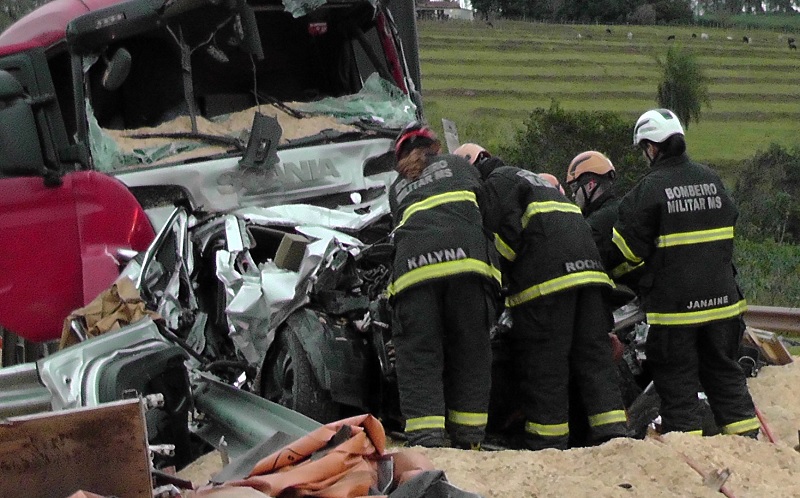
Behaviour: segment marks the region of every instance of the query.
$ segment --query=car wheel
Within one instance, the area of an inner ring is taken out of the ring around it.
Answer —
[[[271,398],[271,400],[305,415],[322,423],[332,422],[341,418],[342,406],[333,401],[329,392],[320,385],[315,376],[309,360],[299,340],[291,330],[285,329],[276,336],[275,354],[271,355],[271,364],[266,366],[268,372],[273,376],[274,384],[279,387],[279,393]]]
[[[2,332],[2,367],[8,367],[23,363],[32,362],[42,358],[45,354],[45,348],[44,344],[29,341],[0,326],[0,332]]]

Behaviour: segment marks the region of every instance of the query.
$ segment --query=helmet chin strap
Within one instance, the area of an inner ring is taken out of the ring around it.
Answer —
[[[650,146],[648,145],[644,150],[645,154],[647,157],[649,161],[649,166],[651,167],[654,165],[660,154],[659,148],[655,147],[655,148],[657,152],[652,156],[651,156],[649,152]]]
[[[580,210],[584,211],[591,204],[594,199],[597,189],[597,183],[593,181],[589,181],[579,186],[579,188],[583,195],[583,205]],[[587,188],[590,184],[594,185],[592,189]]]

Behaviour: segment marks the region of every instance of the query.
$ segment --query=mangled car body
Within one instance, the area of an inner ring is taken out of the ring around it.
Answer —
[[[352,412],[369,412],[397,419],[391,348],[383,295],[390,273],[391,250],[378,234],[387,226],[388,206],[383,198],[361,206],[358,213],[306,205],[246,208],[223,214],[191,212],[185,207],[176,208],[150,248],[128,264],[120,278],[134,281],[148,307],[158,313],[161,319],[146,318],[115,331],[86,340],[85,323],[75,319],[70,330],[77,343],[39,361],[0,370],[2,416],[94,405],[129,395],[163,394],[164,406],[147,414],[151,441],[176,445],[176,463],[183,466],[197,456],[187,420],[191,417],[198,432],[207,431],[207,411],[220,407],[219,392],[207,393],[216,383],[263,396],[321,421],[332,421]],[[281,243],[301,241],[302,261],[299,266],[281,256]],[[237,429],[223,433],[229,440],[236,437]],[[375,240],[369,245],[358,237]]]
[[[19,82],[23,92],[12,97],[31,107],[45,154],[37,164],[21,164],[16,156],[0,168],[1,217],[14,216],[18,221],[24,208],[65,212],[64,199],[84,198],[86,189],[109,190],[98,178],[126,186],[129,208],[122,209],[122,193],[102,197],[85,208],[69,205],[71,211],[118,214],[105,232],[89,238],[89,230],[75,230],[74,244],[42,245],[54,232],[70,225],[56,216],[40,216],[41,224],[17,231],[15,248],[1,244],[3,259],[24,257],[17,247],[41,246],[35,257],[46,264],[22,263],[0,274],[0,324],[10,345],[15,333],[36,343],[56,338],[67,312],[85,304],[111,283],[120,263],[119,249],[143,250],[164,223],[176,201],[212,213],[248,206],[260,207],[302,202],[326,207],[353,206],[378,196],[391,177],[391,141],[400,127],[421,114],[414,6],[412,1],[335,0],[311,2],[257,0],[53,0],[0,33],[0,68]],[[55,262],[73,264],[71,270],[58,273],[60,281],[47,296],[37,295],[30,283],[56,272]],[[77,196],[73,186],[82,175],[94,179]],[[83,247],[80,259],[64,252],[74,252]],[[90,270],[100,265],[110,269],[101,273]],[[6,355],[6,361],[32,358]]]

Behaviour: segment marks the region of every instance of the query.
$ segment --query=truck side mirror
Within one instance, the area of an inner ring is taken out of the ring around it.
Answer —
[[[19,176],[41,176],[45,169],[41,143],[32,107],[20,82],[8,71],[0,70],[0,177]]]
[[[103,87],[107,90],[112,91],[119,89],[130,74],[132,59],[130,52],[124,48],[118,48],[110,58],[104,58],[107,67],[103,73],[101,82]]]

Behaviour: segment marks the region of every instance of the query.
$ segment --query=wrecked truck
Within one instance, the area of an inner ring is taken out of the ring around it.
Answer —
[[[22,87],[3,96],[4,104],[27,108],[33,115],[29,124],[8,111],[0,160],[0,225],[14,229],[0,244],[0,328],[3,334],[5,366],[38,358],[46,344],[59,336],[61,322],[71,310],[84,305],[111,283],[132,252],[145,250],[177,201],[213,213],[249,206],[270,206],[301,202],[329,207],[356,206],[382,193],[393,158],[388,151],[399,128],[421,115],[419,62],[413,1],[339,0],[304,2],[288,0],[52,0],[0,33],[0,70]]]

